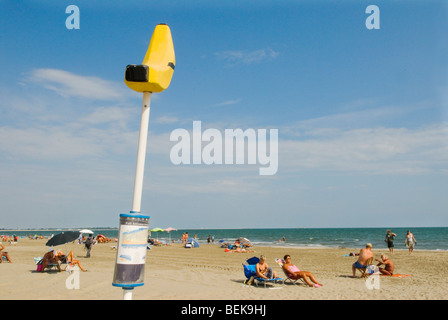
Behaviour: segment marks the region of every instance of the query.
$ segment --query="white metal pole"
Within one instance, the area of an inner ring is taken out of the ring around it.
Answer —
[[[140,128],[138,146],[136,169],[134,185],[134,192],[133,197],[132,208],[131,213],[140,213],[141,208],[141,204],[144,172],[146,153],[149,122],[150,108],[151,92],[143,92],[143,100],[142,107]],[[133,288],[123,288],[123,300],[132,300]]]
[[[143,92],[143,99],[141,119],[140,132],[139,137],[137,159],[134,189],[132,208],[132,212],[140,212],[141,208],[141,203],[143,183],[144,171],[146,152],[148,131],[150,108],[151,92]]]
[[[123,300],[132,300],[132,295],[133,289],[125,288],[123,290]]]

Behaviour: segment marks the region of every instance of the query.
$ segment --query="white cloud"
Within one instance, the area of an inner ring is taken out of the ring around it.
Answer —
[[[378,123],[382,123],[386,120],[399,116],[406,112],[403,108],[395,107],[380,107],[378,108],[374,108],[341,113],[330,114],[315,118],[303,120],[289,126],[283,127],[283,132],[289,135],[294,136],[303,135],[303,134],[315,136],[324,135],[328,134],[335,130],[345,129],[364,128],[375,127]]]
[[[131,118],[138,114],[138,110],[135,108],[126,108],[115,106],[108,107],[99,107],[93,110],[93,112],[79,120],[83,123],[88,125],[92,125],[115,122],[124,128]]]
[[[269,61],[276,58],[279,54],[279,52],[275,52],[270,48],[265,48],[267,49],[262,49],[250,51],[242,50],[230,51],[216,52],[215,55],[217,58],[231,63],[242,63],[246,64],[259,63],[265,61]]]
[[[125,95],[127,90],[120,83],[109,81],[93,76],[82,76],[67,71],[55,69],[36,69],[31,72],[29,80],[39,84],[48,89],[54,91],[60,95],[67,97],[75,97],[102,100],[112,100],[121,98]]]
[[[320,134],[310,135],[302,135],[300,140],[279,140],[279,170],[294,171],[300,172],[314,170],[357,172],[369,174],[418,174],[432,172],[444,172],[448,163],[448,123],[445,123],[417,129],[397,128],[372,128],[345,130],[341,129],[316,130],[312,132]]]
[[[165,116],[161,116],[155,119],[155,121],[156,123],[161,124],[171,124],[179,122],[179,119],[176,117]]]
[[[236,99],[232,100],[229,100],[218,103],[213,105],[214,107],[218,107],[232,105],[240,103],[243,100],[241,99]]]
[[[33,128],[20,128],[0,127],[0,152],[3,154],[18,160],[20,159],[25,162],[38,160],[57,161],[68,159],[74,160],[86,157],[92,157],[96,158],[109,154],[121,154],[129,151],[129,146],[135,146],[137,137],[135,132],[123,131],[112,129],[101,129],[71,126],[64,127],[60,126],[45,126]]]

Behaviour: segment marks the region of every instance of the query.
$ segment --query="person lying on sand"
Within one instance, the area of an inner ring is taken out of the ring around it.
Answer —
[[[289,278],[296,280],[297,279],[301,279],[301,278],[311,287],[318,287],[323,285],[317,281],[312,273],[307,271],[302,271],[298,269],[298,267],[291,263],[291,259],[290,255],[285,255],[284,258],[284,264],[282,265],[283,271],[287,274]],[[311,283],[311,282],[311,281],[315,283]]]
[[[241,248],[239,244],[237,244],[236,247],[236,249],[230,250],[231,249],[226,249],[226,252],[233,252],[242,253],[255,252],[254,250],[244,249],[246,248]]]

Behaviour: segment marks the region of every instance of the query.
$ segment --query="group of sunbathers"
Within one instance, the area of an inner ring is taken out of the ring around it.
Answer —
[[[308,271],[303,271],[293,264],[292,264],[290,255],[285,255],[284,259],[281,263],[283,271],[289,278],[294,280],[303,279],[308,286],[313,287],[319,287],[323,285],[318,282],[312,273]],[[256,271],[257,277],[267,279],[273,279],[277,278],[276,272],[272,268],[267,265],[265,256],[261,254],[259,263],[256,264]]]
[[[72,250],[68,255],[66,255],[61,251],[56,252],[54,249],[50,249],[44,256],[42,260],[42,267],[39,272],[44,272],[45,268],[49,267],[51,265],[56,265],[56,268],[57,266],[59,273],[63,271],[60,266],[60,263],[64,263],[67,264],[67,267],[72,267],[76,265],[82,270],[80,271],[88,271],[82,267],[80,262],[79,261],[74,259],[74,255]]]

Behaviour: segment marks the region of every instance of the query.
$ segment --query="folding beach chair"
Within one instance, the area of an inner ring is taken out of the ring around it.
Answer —
[[[283,280],[283,284],[287,281],[292,283],[293,284],[300,285],[298,284],[302,283],[308,286],[304,280],[303,278],[295,278],[291,277],[289,273],[287,273],[283,268],[283,264],[286,262],[282,259],[280,259],[276,258],[275,261],[279,266],[282,270],[285,276],[285,279]],[[300,283],[297,283],[298,282]]]
[[[361,274],[361,278],[364,278],[370,275],[367,271],[367,267],[365,268],[354,268],[359,271],[360,271]],[[366,266],[368,266],[373,263],[373,258],[374,257],[370,258],[367,262]]]
[[[244,273],[247,279],[246,284],[251,284],[253,280],[257,286],[258,286],[260,282],[264,283],[264,287],[266,288],[266,283],[274,283],[282,281],[283,279],[278,277],[276,278],[270,279],[266,279],[257,277],[256,272],[256,265],[259,261],[259,257],[251,257],[253,258],[246,259],[244,263],[241,265],[243,265]]]

